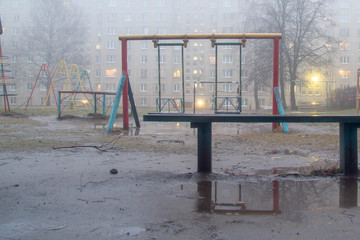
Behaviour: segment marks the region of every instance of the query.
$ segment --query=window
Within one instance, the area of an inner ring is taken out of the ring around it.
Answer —
[[[107,44],[107,49],[116,49],[117,47],[117,42],[113,41],[108,41]]]
[[[16,84],[11,84],[10,87],[10,91],[16,91],[17,87],[16,88]]]
[[[342,8],[350,8],[350,4],[349,0],[340,0],[339,3],[339,7]]]
[[[116,35],[117,33],[117,31],[115,27],[109,27],[108,30],[108,35]]]
[[[28,82],[27,85],[27,91],[32,91],[33,85],[32,83]]]
[[[180,64],[181,59],[180,56],[175,56],[174,59],[174,64]]]
[[[140,98],[140,105],[143,106],[147,106],[147,99],[145,98]]]
[[[231,45],[223,45],[222,48],[225,49],[231,49],[234,47]]]
[[[131,7],[131,4],[132,0],[126,0],[125,7]]]
[[[350,50],[350,43],[348,42],[340,42],[339,46],[340,48],[340,50],[345,51]]]
[[[147,84],[146,83],[142,83],[141,85],[140,83],[140,92],[147,92]]]
[[[166,62],[166,56],[162,55],[160,57],[160,63],[162,64]],[[156,59],[156,64],[158,61],[158,56]]]
[[[15,14],[13,20],[14,18],[14,23],[18,23],[19,21],[19,14]]]
[[[210,0],[210,7],[211,9],[215,9],[217,6],[216,2],[217,4],[217,0]]]
[[[246,69],[245,71],[244,69],[241,73],[241,77],[243,78],[247,78],[248,77]]]
[[[226,78],[230,78],[234,75],[233,74],[232,70],[223,70],[223,77]]]
[[[265,92],[264,87],[262,84],[259,84],[258,87],[258,92],[263,92],[261,93]]]
[[[146,41],[142,41],[141,44],[141,49],[147,49],[147,42]]]
[[[17,56],[15,55],[11,57],[11,63],[16,63],[17,61]]]
[[[159,21],[166,21],[166,14],[164,13],[159,13],[157,19]]]
[[[115,69],[107,69],[106,72],[106,77],[116,77],[117,70]]]
[[[106,60],[107,58],[107,63],[116,63],[116,56],[114,55],[107,55]]]
[[[248,85],[243,85],[242,88],[242,92],[248,92]]]
[[[348,22],[350,22],[350,15],[340,15],[339,17],[339,21],[343,23]]]
[[[228,55],[224,55],[226,56],[223,56],[223,63],[233,63],[233,59],[232,56]]]
[[[140,63],[147,63],[147,56],[141,56],[140,61]]]
[[[225,8],[226,7],[227,8],[231,8],[232,6],[232,0],[224,0],[223,4]]]
[[[215,90],[214,84],[210,84],[209,88],[209,92],[213,93]]]
[[[165,7],[165,0],[158,0],[158,7]]]
[[[234,15],[231,13],[225,13],[224,16],[224,21],[233,21],[234,20],[233,17]]]
[[[233,85],[231,84],[223,84],[222,87],[222,91],[225,92],[233,92]]]
[[[117,7],[118,5],[118,0],[108,0],[108,6],[111,7]]]
[[[180,84],[173,84],[173,92],[180,92]]]
[[[181,74],[180,70],[175,70],[173,74],[174,79],[175,78],[179,78],[181,75]]]
[[[248,105],[248,99],[247,98],[243,98],[242,101],[242,105],[243,107],[247,107]]]
[[[115,13],[109,13],[108,16],[108,20],[111,21],[116,21],[117,19],[117,14]]]
[[[157,34],[166,34],[167,32],[166,28],[164,27],[159,27],[157,30]]]
[[[128,22],[132,21],[132,17],[131,14],[126,14],[125,17],[125,21]]]
[[[340,59],[340,63],[343,64],[349,64],[350,62],[350,57],[348,56],[341,56]]]
[[[146,78],[147,76],[147,70],[145,69],[141,69],[141,78]]]
[[[100,64],[101,62],[101,57],[100,56],[96,56],[96,64]]]
[[[259,103],[260,107],[264,107],[265,105],[265,99],[259,99]]]
[[[45,97],[41,97],[40,102],[41,105],[44,105],[46,101],[46,98]]]
[[[100,70],[96,70],[95,75],[97,77],[101,77],[101,71]]]
[[[10,97],[9,98],[10,105],[16,105],[16,97],[12,96]]]
[[[210,78],[215,78],[216,73],[215,70],[210,70]]]
[[[40,83],[40,91],[47,91],[47,89],[46,84],[42,83]]]
[[[344,37],[348,37],[350,34],[350,30],[347,28],[341,28],[340,31],[340,36]]]
[[[340,69],[339,74],[340,78],[349,78],[350,76],[350,71],[348,70],[345,71],[341,70]]]
[[[142,7],[147,8],[148,6],[148,0],[142,0],[141,5]]]
[[[11,76],[14,77],[18,74],[17,73],[16,69],[12,69],[11,72]]]

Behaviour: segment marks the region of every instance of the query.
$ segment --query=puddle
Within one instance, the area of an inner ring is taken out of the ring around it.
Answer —
[[[198,212],[205,212],[214,214],[229,215],[268,215],[279,216],[287,220],[296,221],[301,221],[305,212],[311,212],[321,210],[358,207],[359,203],[358,178],[345,177],[338,179],[331,179],[327,178],[321,179],[304,180],[294,179],[293,180],[283,179],[275,180],[267,182],[245,182],[233,183],[217,181],[199,181],[195,184],[182,184],[178,189],[182,197],[187,196],[195,195],[194,210]]]

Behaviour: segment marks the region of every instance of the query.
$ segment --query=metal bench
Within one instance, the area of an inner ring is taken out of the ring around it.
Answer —
[[[346,174],[358,174],[358,160],[357,137],[357,130],[360,126],[360,116],[297,116],[275,115],[240,115],[236,114],[216,115],[192,114],[159,114],[151,113],[144,115],[143,121],[170,122],[191,122],[191,128],[198,128],[198,172],[212,172],[212,122],[237,122],[260,123],[271,123],[275,122],[280,123],[284,122],[293,123],[323,123],[338,122],[340,131],[340,170]]]

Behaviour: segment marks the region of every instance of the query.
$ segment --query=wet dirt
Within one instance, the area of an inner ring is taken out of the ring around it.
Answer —
[[[140,130],[123,131],[119,129],[109,135],[105,133],[106,121],[99,119],[77,118],[58,121],[54,116],[39,116],[15,120],[8,116],[0,116],[0,123],[0,239],[218,239],[356,239],[360,233],[358,226],[360,222],[358,179],[339,175],[332,177],[321,177],[310,174],[313,169],[325,169],[338,165],[338,126],[331,124],[289,124],[290,134],[271,133],[271,124],[213,124],[213,174],[198,174],[196,159],[196,132],[188,124],[156,123],[143,123]],[[117,174],[110,174],[110,169],[117,169]],[[121,120],[116,123],[121,127]],[[67,148],[53,149],[62,146]]]

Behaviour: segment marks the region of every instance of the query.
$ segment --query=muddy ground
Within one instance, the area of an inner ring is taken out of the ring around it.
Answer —
[[[360,212],[358,208],[358,178],[345,178],[338,174],[331,176],[339,165],[338,124],[289,124],[290,134],[272,133],[270,124],[227,124],[221,123],[213,125],[213,174],[197,174],[197,164],[196,131],[184,123],[141,123],[142,127],[138,130],[133,128],[127,132],[117,129],[111,134],[105,134],[106,120],[90,117],[70,117],[58,121],[55,116],[37,116],[27,117],[15,114],[8,116],[0,116],[0,239],[201,239],[357,239],[359,234]],[[117,169],[118,174],[110,174],[110,169]]]

